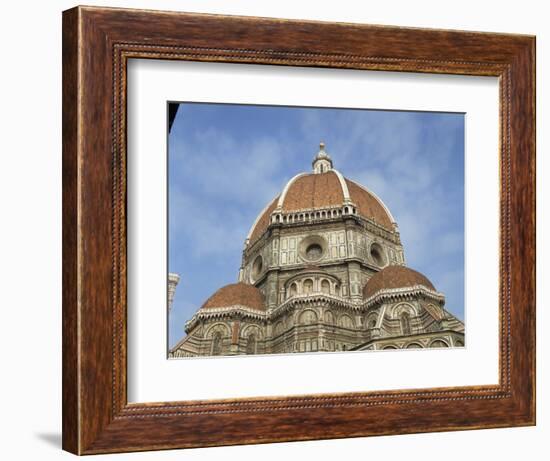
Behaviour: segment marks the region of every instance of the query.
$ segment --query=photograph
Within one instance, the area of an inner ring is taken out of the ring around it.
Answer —
[[[167,103],[167,150],[168,254],[167,280],[168,358],[374,351],[465,347],[465,113],[212,103],[172,101]]]

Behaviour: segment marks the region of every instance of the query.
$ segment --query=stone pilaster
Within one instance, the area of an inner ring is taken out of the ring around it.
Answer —
[[[231,339],[230,352],[233,353],[238,353],[239,351],[239,347],[240,325],[240,320],[236,319],[238,320],[233,321],[232,324]]]
[[[169,273],[168,276],[168,309],[171,310],[172,305],[175,294],[176,288],[180,280],[180,276],[177,274],[173,273]]]

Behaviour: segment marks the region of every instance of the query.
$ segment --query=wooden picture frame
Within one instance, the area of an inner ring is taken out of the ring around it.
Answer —
[[[63,449],[76,454],[85,454],[317,439],[535,425],[535,38],[530,36],[362,25],[88,7],[79,7],[63,12]],[[500,314],[499,385],[301,396],[129,404],[126,395],[126,119],[126,62],[132,58],[206,61],[449,74],[497,76],[500,83]]]

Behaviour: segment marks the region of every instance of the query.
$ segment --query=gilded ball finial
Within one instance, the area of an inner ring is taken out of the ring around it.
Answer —
[[[325,147],[325,144],[322,140],[319,145],[319,146],[322,151]]]

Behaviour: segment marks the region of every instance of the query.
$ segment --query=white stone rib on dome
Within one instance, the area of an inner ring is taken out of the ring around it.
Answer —
[[[273,202],[274,200],[271,201],[267,203],[267,204],[257,216],[254,222],[250,228],[246,238],[247,244],[251,237],[256,226],[261,218],[267,211]]]
[[[344,198],[344,202],[348,202],[351,201],[349,190],[345,181],[345,179],[341,173],[337,170],[333,168],[331,171],[335,173],[337,176],[341,185]]]
[[[392,223],[392,224],[396,225],[397,224],[394,217],[393,216],[389,209],[381,199],[373,192],[366,187],[350,179],[347,179],[351,182],[362,189],[373,197],[383,208],[389,217]]]
[[[277,205],[277,209],[281,209],[283,207],[286,196],[290,188],[295,181],[301,177],[310,174],[304,172],[296,175],[288,181],[284,188],[282,193],[279,198]],[[347,202],[351,201],[349,190],[342,174],[337,170],[333,168],[326,173],[333,172],[337,177],[341,186],[344,199],[344,202]]]
[[[289,180],[285,186],[279,198],[277,205],[277,209],[283,208],[282,207],[284,203],[284,200],[292,184],[299,178],[306,175],[308,173],[299,173]]]

